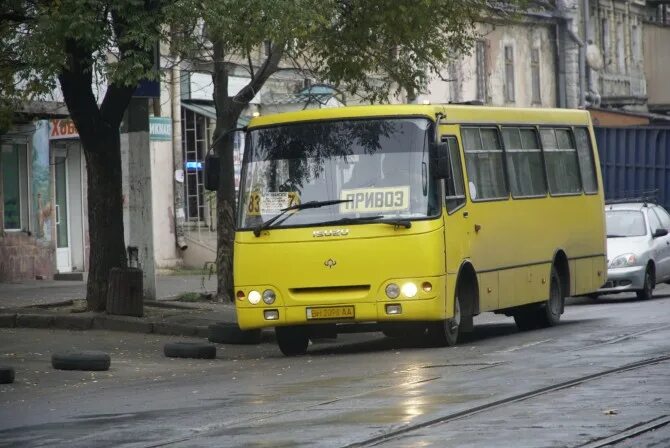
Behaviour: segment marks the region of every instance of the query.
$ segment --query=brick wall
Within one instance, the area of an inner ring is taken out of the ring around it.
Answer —
[[[54,248],[50,245],[38,242],[34,237],[30,236],[23,232],[6,232],[4,236],[0,236],[0,282],[15,281],[33,279],[40,277],[46,279],[53,279],[55,262],[54,258],[55,254]]]

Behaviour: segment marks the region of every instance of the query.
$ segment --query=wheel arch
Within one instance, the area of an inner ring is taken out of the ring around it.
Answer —
[[[571,284],[571,277],[569,264],[568,259],[566,253],[562,249],[558,249],[555,253],[553,257],[552,265],[557,271],[559,278],[561,282],[561,286],[565,297],[572,295]]]
[[[474,266],[467,260],[460,265],[458,273],[454,292],[459,291],[459,299],[464,296],[460,293],[462,292],[469,295],[469,300],[466,302],[460,301],[462,314],[474,316],[480,314],[479,291],[477,275]],[[460,288],[468,288],[463,290]]]

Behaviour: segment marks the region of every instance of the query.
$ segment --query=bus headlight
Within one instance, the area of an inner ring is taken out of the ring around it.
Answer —
[[[409,298],[416,296],[418,289],[416,285],[413,283],[409,282],[404,284],[403,285],[401,289],[403,295]]]
[[[393,283],[389,283],[385,289],[386,295],[391,299],[395,299],[399,297],[400,293],[400,289],[397,284]]]
[[[269,305],[275,302],[276,296],[275,292],[274,291],[270,289],[266,289],[263,293],[262,298],[264,302],[264,303]]]
[[[253,304],[254,305],[259,303],[261,299],[261,295],[258,291],[254,290],[251,290],[248,296],[249,303]]]

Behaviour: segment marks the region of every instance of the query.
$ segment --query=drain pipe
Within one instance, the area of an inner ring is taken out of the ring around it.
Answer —
[[[184,229],[185,216],[184,207],[184,170],[182,146],[181,103],[181,89],[180,91],[181,74],[178,62],[175,60],[171,70],[171,94],[172,134],[173,168],[174,172],[173,181],[174,215],[176,245],[182,251],[188,248],[185,238]]]

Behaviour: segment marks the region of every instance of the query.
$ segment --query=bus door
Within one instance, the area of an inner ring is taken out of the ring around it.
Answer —
[[[471,229],[465,191],[463,168],[459,141],[460,137],[457,126],[440,126],[441,135],[440,139],[441,143],[446,144],[447,154],[449,161],[449,177],[445,179],[444,195],[445,195],[444,209],[446,266],[448,282],[455,284],[457,274],[463,260],[470,257]]]
[[[483,246],[493,247],[495,243],[494,239],[501,236],[489,232],[485,235],[480,234],[482,223],[473,216],[474,208],[472,202],[467,201],[465,183],[467,179],[465,162],[463,158],[461,135],[458,125],[440,127],[441,133],[440,141],[447,144],[451,172],[449,178],[445,179],[445,237],[448,274],[456,275],[464,259],[471,259],[476,269],[481,269],[482,265],[481,253]],[[493,270],[488,272],[478,272],[479,296],[480,311],[498,309],[498,272]],[[483,241],[482,236],[487,236],[487,241]]]

